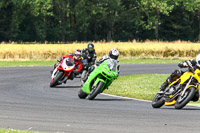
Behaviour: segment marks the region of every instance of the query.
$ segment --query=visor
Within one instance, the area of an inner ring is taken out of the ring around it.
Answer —
[[[93,47],[89,47],[89,51],[93,51],[95,49]]]

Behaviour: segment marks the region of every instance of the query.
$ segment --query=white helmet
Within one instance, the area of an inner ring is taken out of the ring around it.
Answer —
[[[118,60],[119,53],[117,49],[111,49],[109,52],[108,56],[111,58],[116,60],[117,58]]]
[[[74,58],[76,59],[74,60],[80,60],[82,55],[82,51],[80,49],[76,49],[74,53],[75,54]]]
[[[200,54],[198,54],[196,58],[197,66],[200,67]]]

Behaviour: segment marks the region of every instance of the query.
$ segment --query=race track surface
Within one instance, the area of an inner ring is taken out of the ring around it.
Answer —
[[[151,102],[145,101],[141,101],[130,99],[126,99],[99,94],[93,101],[79,99],[77,95],[80,88],[80,83],[78,78],[72,81],[69,81],[65,84],[56,88],[49,88],[50,74],[51,67],[9,67],[7,68],[0,68],[0,128],[8,128],[35,131],[54,132],[77,133],[170,133],[196,133],[200,132],[200,108],[193,106],[187,106],[180,110],[175,110],[174,107],[163,107],[159,109],[153,109],[151,106]],[[138,74],[162,73],[164,74],[171,73],[173,70],[179,68],[174,64],[140,64],[135,65],[121,65],[121,75]]]

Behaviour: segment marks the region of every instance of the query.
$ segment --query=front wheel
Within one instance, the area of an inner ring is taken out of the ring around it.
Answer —
[[[79,98],[82,99],[84,99],[89,95],[81,90],[83,89],[80,89],[78,93]]]
[[[153,100],[152,101],[152,107],[155,108],[159,108],[164,105],[165,101],[163,97],[163,95],[162,95],[158,93],[157,93]]]
[[[177,99],[176,103],[175,104],[175,109],[181,109],[194,97],[196,88],[195,87],[191,87],[186,90],[184,95],[183,96],[179,96]]]
[[[101,91],[101,89],[104,85],[104,82],[100,81],[96,87],[96,89],[95,87],[89,95],[88,98],[89,100],[93,100]]]
[[[50,87],[55,87],[58,83],[58,81],[62,78],[63,74],[63,72],[61,71],[57,72],[56,71],[56,75],[55,78],[51,79],[50,83]]]

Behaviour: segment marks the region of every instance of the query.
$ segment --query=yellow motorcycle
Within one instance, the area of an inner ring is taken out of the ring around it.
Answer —
[[[152,107],[155,108],[159,108],[165,104],[165,106],[175,106],[175,109],[181,109],[189,102],[194,98],[196,92],[198,91],[199,94],[200,73],[200,70],[198,69],[194,70],[194,68],[188,64],[189,68],[191,71],[186,72],[179,78],[168,85],[163,93],[158,92],[152,101]]]

